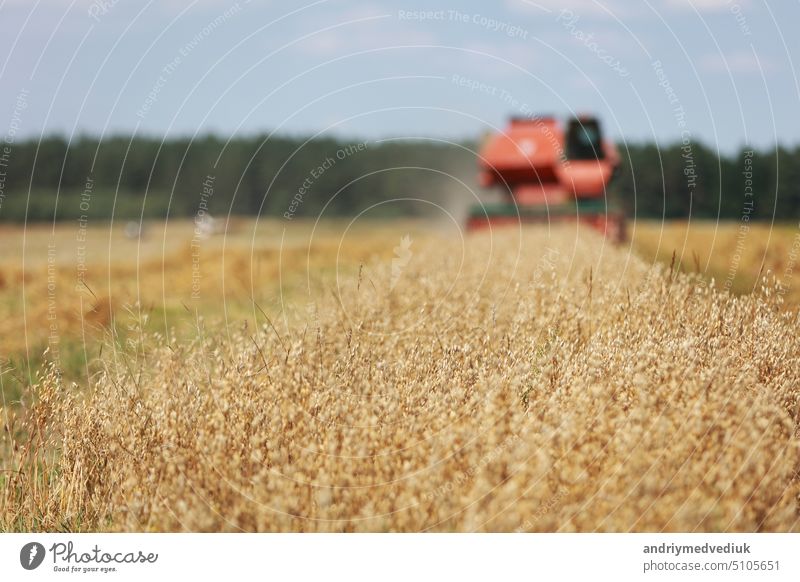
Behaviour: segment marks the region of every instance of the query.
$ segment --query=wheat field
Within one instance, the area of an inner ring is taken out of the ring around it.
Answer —
[[[614,247],[594,233],[563,227],[473,234],[463,239],[427,232],[379,237],[361,246],[330,245],[331,263],[295,260],[302,268],[272,289],[284,299],[279,310],[267,300],[240,303],[242,316],[214,326],[200,310],[186,309],[192,333],[150,327],[138,310],[128,310],[124,340],[109,328],[85,381],[75,382],[53,367],[44,367],[14,407],[6,403],[0,528],[5,530],[146,531],[797,531],[800,517],[800,345],[797,309],[786,306],[780,284],[764,274],[755,293],[735,295],[704,275],[643,259],[627,247]],[[213,296],[224,302],[249,291],[246,277]],[[297,257],[317,256],[305,249]]]
[[[631,229],[632,245],[639,255],[646,259],[671,263],[674,255],[675,266],[687,271],[701,273],[707,278],[715,278],[718,288],[740,294],[747,294],[759,291],[764,276],[777,281],[779,294],[785,305],[797,307],[800,303],[800,278],[797,267],[800,257],[800,225],[789,223],[748,222],[701,220],[674,220],[670,221],[637,221]]]

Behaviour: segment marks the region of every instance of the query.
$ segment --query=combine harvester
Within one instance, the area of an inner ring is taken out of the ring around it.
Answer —
[[[479,182],[484,187],[500,187],[508,200],[504,203],[477,205],[471,209],[467,224],[468,230],[529,223],[548,223],[574,221],[587,224],[605,234],[611,241],[620,242],[625,239],[625,221],[623,211],[608,202],[606,188],[615,174],[619,164],[619,154],[614,144],[603,139],[599,122],[592,116],[580,116],[569,120],[564,128],[552,117],[513,118],[504,132],[490,136],[481,149],[479,157]]]

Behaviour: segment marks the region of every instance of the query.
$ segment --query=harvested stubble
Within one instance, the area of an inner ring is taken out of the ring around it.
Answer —
[[[30,440],[14,454],[19,473],[4,488],[2,514],[5,527],[38,529],[352,531],[484,530],[501,531],[741,531],[798,529],[800,345],[797,316],[779,308],[766,287],[757,296],[735,297],[718,291],[698,278],[649,265],[593,235],[563,230],[472,236],[463,247],[439,243],[419,246],[403,264],[366,266],[362,274],[284,323],[199,337],[193,345],[176,346],[170,339],[151,338],[133,354],[115,353],[88,395],[60,386],[51,374],[40,382],[38,403],[28,414]]]

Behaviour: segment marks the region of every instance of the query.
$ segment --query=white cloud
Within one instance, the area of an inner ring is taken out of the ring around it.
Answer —
[[[399,46],[436,44],[435,37],[421,30],[406,30],[381,27],[377,21],[368,21],[360,25],[356,23],[315,34],[304,40],[298,45],[298,50],[307,54],[319,57],[331,57],[377,48]]]
[[[644,3],[619,0],[505,0],[506,9],[519,13],[547,15],[548,13],[557,14],[564,10],[570,11],[577,15],[596,18],[604,17],[611,18],[615,16],[620,19],[641,14],[648,14],[653,17],[651,9]],[[665,9],[696,10],[701,13],[712,13],[730,9],[735,5],[746,8],[752,0],[649,0],[653,9],[660,12]]]
[[[517,13],[524,13],[531,16],[551,14],[554,18],[563,11],[570,11],[577,15],[595,17],[599,16],[623,18],[630,14],[630,8],[635,4],[619,0],[505,0],[506,8]]]
[[[699,12],[717,12],[729,9],[734,5],[745,6],[749,5],[749,0],[665,0],[667,6],[684,9],[695,9]]]
[[[727,73],[728,69],[732,74],[744,74],[773,71],[776,67],[771,60],[761,57],[757,57],[754,53],[746,51],[738,51],[727,54],[720,54],[718,53],[706,55],[699,60],[700,68],[706,71],[718,73],[722,72]]]

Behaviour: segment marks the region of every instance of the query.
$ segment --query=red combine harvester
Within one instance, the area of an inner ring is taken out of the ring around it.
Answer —
[[[623,241],[625,236],[624,214],[607,200],[606,188],[614,175],[619,164],[619,154],[614,144],[602,138],[600,125],[596,118],[587,115],[570,119],[564,128],[552,117],[513,118],[505,131],[491,136],[480,150],[480,184],[485,187],[501,186],[508,200],[504,203],[477,205],[471,209],[467,225],[469,230],[504,225],[518,225],[522,223],[578,220],[597,229],[614,241]]]

